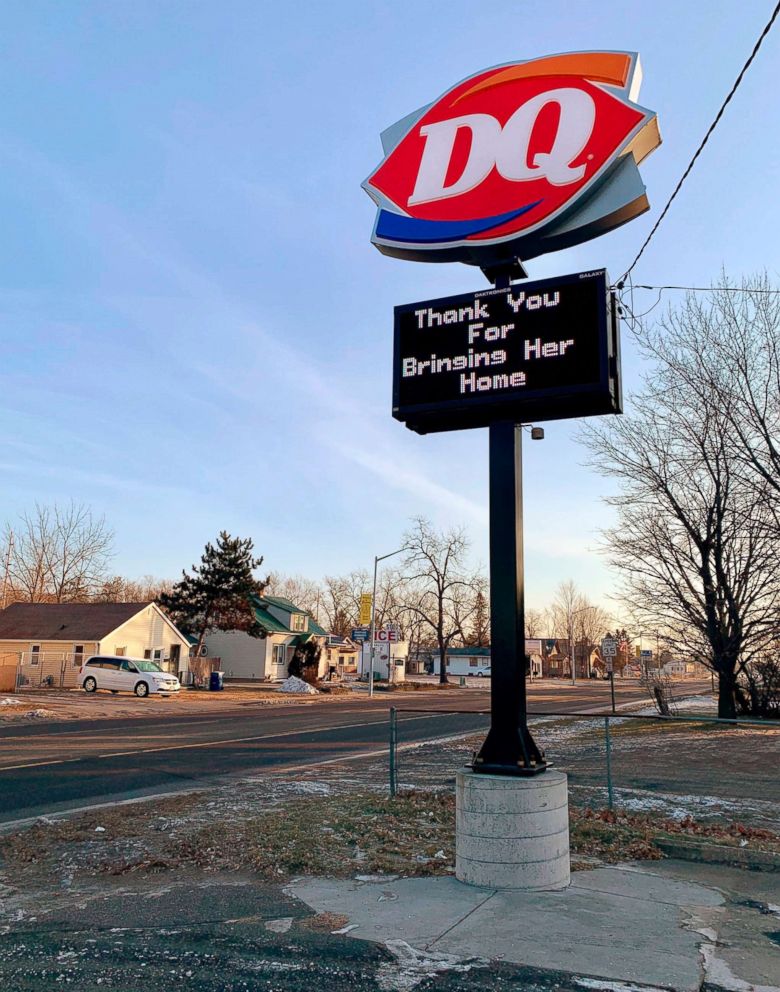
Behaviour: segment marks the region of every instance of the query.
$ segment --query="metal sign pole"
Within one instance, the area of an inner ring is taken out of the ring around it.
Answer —
[[[482,773],[517,775],[535,775],[547,769],[543,751],[537,746],[528,730],[525,671],[524,577],[522,484],[522,426],[511,422],[497,422],[489,426],[489,518],[491,634],[491,726],[487,737],[474,761],[473,770]],[[497,288],[508,288],[513,277],[526,276],[522,265],[517,260],[501,267],[483,270]]]
[[[543,753],[534,742],[527,726],[525,667],[523,539],[522,520],[522,427],[510,422],[491,424],[489,431],[490,576],[491,628],[491,728],[474,762],[474,770],[483,773],[518,775],[532,775],[545,771],[547,766]]]

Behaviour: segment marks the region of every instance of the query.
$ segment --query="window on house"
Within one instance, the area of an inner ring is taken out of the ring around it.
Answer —
[[[84,652],[84,644],[79,644],[74,646],[73,651],[73,667],[81,667],[83,662]]]
[[[276,665],[284,665],[286,662],[286,645],[273,645],[273,660]]]
[[[126,646],[115,647],[115,656],[122,657],[126,655],[127,650]]]
[[[479,659],[476,657],[474,657],[469,659],[469,667],[470,667],[474,668],[479,667]]]
[[[145,649],[144,652],[144,659],[151,659],[151,650],[149,649]]]
[[[32,645],[30,655],[30,665],[38,665],[40,661],[40,645]]]
[[[306,617],[301,614],[292,614],[291,623],[291,630],[298,632],[304,632],[306,629]]]

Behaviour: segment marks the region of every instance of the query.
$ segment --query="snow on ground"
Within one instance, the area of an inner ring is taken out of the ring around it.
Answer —
[[[679,713],[691,711],[703,716],[717,717],[716,704],[714,698],[710,695],[698,695],[673,700],[671,704],[673,712]],[[634,715],[643,716],[658,716],[658,711],[654,704],[635,711]]]
[[[318,690],[313,686],[299,678],[290,675],[281,685],[279,691],[286,693],[307,694],[311,695],[318,694]]]
[[[614,804],[617,808],[632,812],[657,814],[672,820],[682,820],[688,817],[701,821],[720,816],[726,819],[741,822],[748,820],[753,824],[776,830],[780,824],[778,820],[778,808],[776,802],[742,798],[735,800],[709,795],[683,795],[678,793],[649,791],[635,788],[615,788],[613,792]],[[600,808],[607,805],[607,788],[586,786],[570,785],[570,791],[581,804]]]

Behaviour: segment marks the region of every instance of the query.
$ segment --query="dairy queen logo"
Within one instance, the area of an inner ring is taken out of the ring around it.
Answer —
[[[487,266],[512,257],[526,259],[584,241],[617,227],[645,211],[649,206],[637,164],[661,142],[656,116],[636,103],[642,76],[637,53],[584,52],[558,55],[496,67],[471,76],[428,105],[395,124],[382,134],[385,158],[363,185],[379,207],[372,240],[382,252],[399,257],[427,261],[460,261]]]

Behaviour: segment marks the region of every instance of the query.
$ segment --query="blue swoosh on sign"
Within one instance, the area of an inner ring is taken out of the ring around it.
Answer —
[[[517,218],[540,204],[543,200],[539,200],[509,212],[486,218],[458,221],[434,221],[415,218],[381,209],[378,218],[375,236],[383,239],[415,243],[430,243],[460,240],[474,234],[482,233]]]

